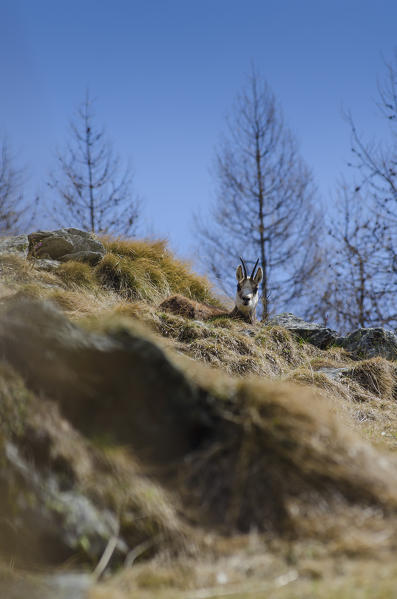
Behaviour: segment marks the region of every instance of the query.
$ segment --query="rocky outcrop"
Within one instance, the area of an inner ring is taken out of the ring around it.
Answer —
[[[53,231],[41,231],[32,233],[28,236],[29,242],[29,255],[35,258],[41,258],[59,260],[63,262],[72,260],[85,262],[93,265],[97,263],[102,259],[106,252],[102,243],[91,233],[72,228],[65,228]]]
[[[289,331],[299,338],[311,343],[321,349],[325,349],[338,342],[339,337],[337,332],[329,328],[320,325],[316,323],[311,323],[307,322],[301,318],[296,316],[291,313],[283,313],[273,316],[266,321],[266,324],[281,326]]]
[[[360,358],[370,358],[378,356],[383,357],[389,360],[397,360],[397,335],[382,328],[362,328],[352,332],[339,340],[339,345],[351,353]]]
[[[314,323],[307,322],[301,318],[289,313],[282,313],[273,316],[266,321],[266,325],[274,325],[281,326],[295,335],[298,339],[302,339],[322,349],[326,349],[333,345],[342,347],[354,357],[360,359],[370,358],[379,356],[391,360],[397,360],[397,334],[379,327],[375,328],[366,328],[358,329],[345,336],[341,336],[335,331],[327,327]]]

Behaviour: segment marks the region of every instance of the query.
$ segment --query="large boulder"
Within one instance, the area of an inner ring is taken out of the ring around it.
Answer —
[[[92,233],[73,228],[65,228],[53,231],[41,231],[32,233],[28,236],[29,242],[29,255],[35,258],[43,258],[63,261],[75,260],[95,264],[101,260],[106,252],[103,245]]]
[[[341,338],[339,344],[349,352],[360,358],[370,358],[380,356],[390,360],[397,360],[397,335],[380,327],[374,328],[366,328],[358,329]]]
[[[287,329],[297,337],[310,343],[321,349],[325,349],[334,344],[338,343],[339,336],[337,332],[331,329],[315,323],[311,323],[307,322],[301,318],[296,316],[291,313],[283,313],[273,316],[267,320],[266,324],[280,326]]]
[[[16,254],[24,258],[28,256],[29,242],[28,235],[22,234],[20,235],[0,238],[0,254]]]

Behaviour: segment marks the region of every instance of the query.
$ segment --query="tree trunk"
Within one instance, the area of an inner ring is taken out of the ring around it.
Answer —
[[[88,176],[89,188],[89,206],[90,224],[91,232],[95,233],[95,205],[93,189],[92,157],[91,154],[91,130],[89,121],[88,116],[88,105],[86,102],[85,119],[86,147],[87,163]]]
[[[267,259],[265,249],[265,238],[264,234],[265,230],[264,223],[264,197],[262,177],[260,152],[258,134],[256,136],[256,163],[257,171],[258,193],[259,219],[260,249],[260,260],[263,272],[262,289],[261,301],[263,308],[262,320],[266,320],[268,316],[268,291],[267,268]]]

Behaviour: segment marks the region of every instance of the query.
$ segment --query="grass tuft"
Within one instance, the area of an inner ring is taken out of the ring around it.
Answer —
[[[219,301],[213,293],[209,281],[205,278],[192,273],[189,264],[176,259],[167,248],[165,242],[161,241],[154,242],[134,240],[127,241],[104,239],[108,253],[96,268],[96,274],[100,283],[121,293],[124,297],[134,300],[143,300],[158,303],[170,295],[178,293],[198,301],[219,305]]]
[[[355,364],[345,375],[355,381],[362,387],[369,392],[377,396],[386,399],[390,399],[396,395],[395,367],[390,362],[380,357],[376,357],[371,359],[365,360]]]
[[[68,287],[72,287],[76,286],[86,288],[93,288],[97,286],[97,282],[93,270],[89,265],[82,262],[70,261],[60,265],[55,272]]]

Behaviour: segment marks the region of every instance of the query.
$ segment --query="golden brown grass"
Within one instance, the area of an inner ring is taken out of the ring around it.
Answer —
[[[35,269],[32,263],[15,254],[0,254],[0,272],[2,285],[7,286],[13,290],[18,290],[21,285],[32,283],[40,283],[43,287],[55,285],[59,282],[56,276],[51,273]]]
[[[115,290],[129,299],[142,300],[158,303],[170,295],[179,293],[195,300],[218,305],[220,301],[214,296],[210,284],[206,278],[193,274],[188,264],[176,259],[167,248],[165,242],[161,241],[154,242],[134,240],[129,241],[119,240],[104,240],[108,253],[96,268],[96,274],[101,284]]]
[[[57,276],[60,278],[67,287],[81,287],[90,289],[98,286],[95,277],[94,270],[87,264],[81,262],[69,261],[59,266],[56,271]]]

